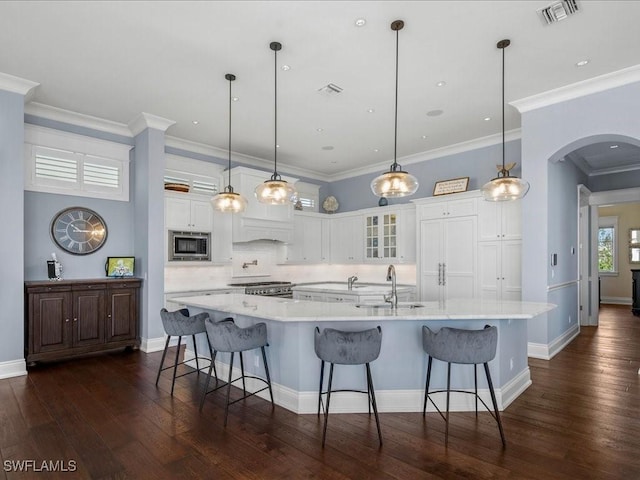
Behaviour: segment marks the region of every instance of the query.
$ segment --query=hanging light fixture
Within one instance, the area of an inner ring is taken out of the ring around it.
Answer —
[[[247,200],[239,194],[233,191],[233,187],[231,185],[231,110],[232,100],[231,87],[232,83],[236,78],[236,76],[232,74],[226,74],[225,77],[229,82],[229,143],[228,168],[229,182],[222,193],[217,194],[210,200],[215,210],[226,213],[242,213],[246,208],[247,204]]]
[[[257,186],[255,190],[255,194],[259,202],[274,205],[282,205],[290,203],[295,203],[297,199],[297,194],[294,188],[286,181],[281,178],[277,171],[277,92],[277,53],[283,46],[278,42],[270,42],[270,49],[274,51],[274,65],[275,69],[274,80],[274,110],[275,114],[274,129],[274,172],[270,179]]]
[[[394,141],[394,161],[389,171],[375,178],[371,183],[371,189],[376,196],[383,197],[401,197],[414,194],[417,190],[419,185],[417,180],[414,176],[403,170],[401,166],[397,163],[397,134],[398,100],[398,54],[399,32],[404,26],[403,20],[397,20],[391,23],[391,29],[396,32],[396,57],[395,80],[395,118]]]
[[[497,42],[497,48],[502,49],[502,165],[496,165],[498,172],[498,176],[494,178],[483,186],[481,190],[484,199],[488,201],[506,201],[517,200],[524,197],[528,191],[530,186],[528,182],[520,178],[510,175],[509,171],[517,164],[514,162],[505,165],[505,50],[510,44],[510,40],[506,39]]]

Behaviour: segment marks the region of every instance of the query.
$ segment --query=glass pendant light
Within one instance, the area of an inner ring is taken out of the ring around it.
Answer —
[[[523,179],[510,175],[509,171],[517,164],[511,163],[505,165],[505,83],[505,48],[510,45],[510,40],[506,39],[497,43],[497,48],[502,49],[502,165],[497,165],[498,175],[482,187],[481,192],[485,200],[490,201],[506,201],[517,200],[524,197],[529,189],[529,183]]]
[[[290,203],[295,203],[297,199],[297,194],[294,188],[277,173],[277,150],[278,146],[277,141],[277,53],[283,46],[278,42],[271,42],[270,47],[274,52],[274,64],[275,68],[274,83],[275,98],[274,107],[275,116],[274,127],[274,172],[270,179],[257,186],[255,190],[255,194],[259,202],[272,205],[284,205]]]
[[[404,26],[403,20],[397,20],[391,23],[391,29],[396,32],[396,58],[395,81],[395,118],[394,141],[394,161],[389,171],[375,178],[371,183],[371,189],[376,196],[388,198],[389,197],[402,197],[414,194],[417,190],[419,185],[417,180],[414,176],[403,170],[401,166],[397,163],[397,139],[398,95],[398,54],[399,32]]]
[[[232,74],[226,74],[225,77],[229,82],[229,143],[228,168],[229,182],[222,193],[217,194],[210,200],[215,210],[226,213],[241,213],[246,209],[247,203],[246,199],[239,194],[233,191],[233,187],[231,185],[231,113],[232,97],[231,88],[232,82],[237,78]]]

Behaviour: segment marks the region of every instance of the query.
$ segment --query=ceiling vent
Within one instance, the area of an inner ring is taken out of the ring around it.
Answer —
[[[318,89],[318,92],[325,95],[329,96],[333,96],[337,95],[341,93],[343,89],[335,84],[330,83]]]
[[[554,3],[538,11],[540,15],[547,24],[551,24],[566,19],[568,16],[578,12],[579,8],[576,0],[563,0]]]

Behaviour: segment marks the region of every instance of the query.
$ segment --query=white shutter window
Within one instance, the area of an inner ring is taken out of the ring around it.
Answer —
[[[218,186],[215,182],[194,179],[192,185],[192,192],[195,193],[210,195],[214,195],[218,193]]]
[[[33,147],[34,153],[34,159],[33,177],[32,181],[38,185],[58,187],[64,189],[73,189],[78,182],[79,172],[79,159],[77,155],[72,152],[69,152],[41,147]]]

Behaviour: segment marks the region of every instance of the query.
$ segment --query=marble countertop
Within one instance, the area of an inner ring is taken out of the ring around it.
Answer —
[[[321,293],[332,293],[358,295],[379,294],[388,294],[391,290],[391,283],[383,284],[360,283],[356,282],[353,286],[352,290],[348,289],[347,282],[324,282],[320,283],[299,284],[292,286],[292,291],[305,291]],[[416,285],[411,285],[397,284],[397,292],[415,291]]]
[[[202,296],[178,297],[171,300],[182,305],[283,322],[353,321],[390,320],[422,320],[529,319],[555,308],[554,304],[512,301],[489,301],[474,299],[451,299],[444,302],[399,302],[397,311],[382,304],[333,303],[289,299],[280,297],[266,297],[255,295],[235,294]]]

